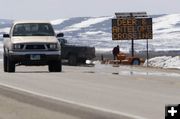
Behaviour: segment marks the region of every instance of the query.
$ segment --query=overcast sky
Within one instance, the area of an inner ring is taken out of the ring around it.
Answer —
[[[0,0],[0,19],[44,19],[51,20],[61,18],[77,17],[82,16],[110,16],[114,15],[115,12],[132,12],[145,11],[149,14],[167,14],[180,13],[180,0]]]

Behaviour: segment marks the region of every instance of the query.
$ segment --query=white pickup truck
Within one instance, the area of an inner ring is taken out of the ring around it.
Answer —
[[[62,70],[61,57],[61,48],[60,43],[57,38],[57,37],[61,37],[61,33],[56,35],[51,24],[49,22],[43,21],[15,21],[12,26],[9,34],[5,34],[3,35],[4,41],[4,58],[4,71],[7,72],[15,72],[15,67],[18,65],[39,66],[44,65],[48,65],[49,72],[61,72]]]

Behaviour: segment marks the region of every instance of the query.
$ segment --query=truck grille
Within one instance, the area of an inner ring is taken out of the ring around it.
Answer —
[[[44,50],[45,49],[45,45],[26,45],[26,48],[24,49],[31,50],[37,50],[35,49],[42,50],[40,49]]]

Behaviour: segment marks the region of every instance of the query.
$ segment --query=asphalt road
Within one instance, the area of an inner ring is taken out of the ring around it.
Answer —
[[[129,119],[133,118],[140,119],[164,119],[165,111],[165,105],[170,104],[180,104],[180,71],[176,70],[166,70],[127,66],[113,67],[110,65],[104,65],[98,64],[93,67],[78,66],[78,67],[63,66],[63,73],[51,73],[47,72],[47,67],[17,67],[16,73],[4,73],[2,69],[2,63],[0,66],[0,94],[3,98],[7,98],[10,100],[30,106],[39,110],[39,108],[44,111],[45,110],[46,114],[51,115],[51,117],[58,115],[57,117],[65,116],[69,119],[74,119],[78,118],[85,119],[114,119]],[[41,111],[34,111],[34,112],[38,119],[38,115],[42,115]],[[11,109],[11,106],[8,107]],[[32,118],[36,119],[36,117]],[[48,117],[44,116],[49,119]]]

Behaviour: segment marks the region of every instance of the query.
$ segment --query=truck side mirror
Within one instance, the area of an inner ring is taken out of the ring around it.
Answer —
[[[3,34],[3,38],[9,38],[10,37],[9,34]]]
[[[64,33],[59,33],[58,32],[57,37],[64,37]]]

